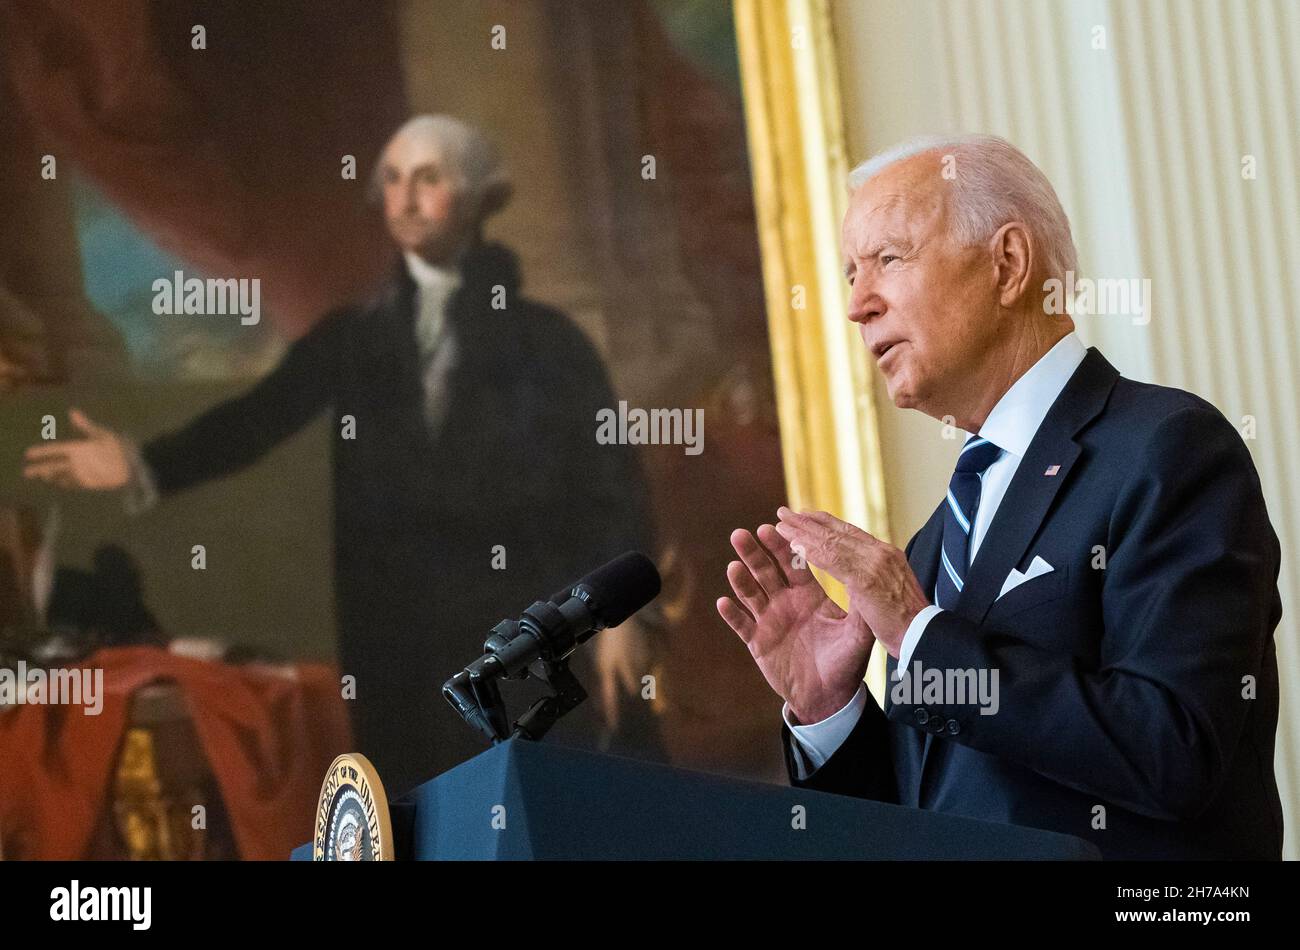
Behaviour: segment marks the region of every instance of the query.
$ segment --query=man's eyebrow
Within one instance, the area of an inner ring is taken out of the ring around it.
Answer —
[[[865,260],[871,260],[878,256],[885,248],[892,245],[906,251],[911,251],[915,249],[915,243],[909,238],[898,232],[886,234],[872,244],[866,252],[860,256]],[[844,266],[843,273],[846,279],[851,277],[856,268],[854,255],[849,257]]]
[[[907,237],[899,233],[885,235],[871,245],[869,250],[864,256],[868,259],[875,257],[887,247],[893,246],[906,250],[911,250],[914,246],[912,241]]]
[[[441,174],[441,169],[435,161],[427,161],[409,168],[409,174],[416,175],[431,170],[436,174]],[[382,172],[386,175],[402,175],[402,169],[398,166],[389,162],[385,162],[382,167]]]

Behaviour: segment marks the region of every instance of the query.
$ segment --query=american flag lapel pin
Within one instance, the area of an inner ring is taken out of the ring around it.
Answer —
[[[1060,464],[1054,464],[1047,468],[1044,474],[1046,476],[1053,476],[1057,475],[1060,469]]]

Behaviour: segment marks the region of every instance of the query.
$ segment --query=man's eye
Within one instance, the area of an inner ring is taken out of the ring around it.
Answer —
[[[883,254],[880,257],[881,264],[887,266],[892,261],[900,259],[897,255]]]

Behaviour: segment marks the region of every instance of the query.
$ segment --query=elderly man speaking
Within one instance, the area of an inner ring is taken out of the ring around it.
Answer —
[[[856,168],[841,237],[854,321],[895,402],[968,431],[945,496],[904,552],[826,513],[777,510],[778,523],[730,536],[737,554],[726,573],[736,598],[720,598],[718,609],[785,703],[783,736],[791,779],[798,786],[1073,834],[1094,842],[1106,858],[1279,858],[1283,819],[1273,768],[1279,689],[1273,635],[1280,618],[1280,551],[1250,454],[1237,431],[1210,403],[1185,391],[1127,380],[1093,347],[1083,347],[1067,314],[1051,314],[1045,285],[1076,268],[1069,223],[1047,178],[1021,153],[997,137],[976,136],[910,142]],[[875,642],[888,653],[884,710],[868,695],[862,681]],[[847,613],[826,597],[804,560],[843,582],[850,602]]]

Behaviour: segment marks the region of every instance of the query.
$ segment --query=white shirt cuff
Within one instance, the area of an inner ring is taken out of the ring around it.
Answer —
[[[905,670],[912,654],[920,640],[925,629],[932,618],[943,610],[937,606],[932,604],[923,608],[914,618],[907,630],[900,646],[897,670]]]
[[[847,705],[829,717],[814,724],[795,724],[792,720],[788,703],[783,704],[782,716],[795,740],[796,778],[805,779],[823,765],[851,733],[861,716],[867,701],[866,685],[862,684]]]
[[[144,459],[138,444],[124,436],[119,436],[122,440],[127,452],[129,476],[123,497],[124,507],[128,515],[135,516],[151,509],[158,503],[159,493],[153,472]]]

